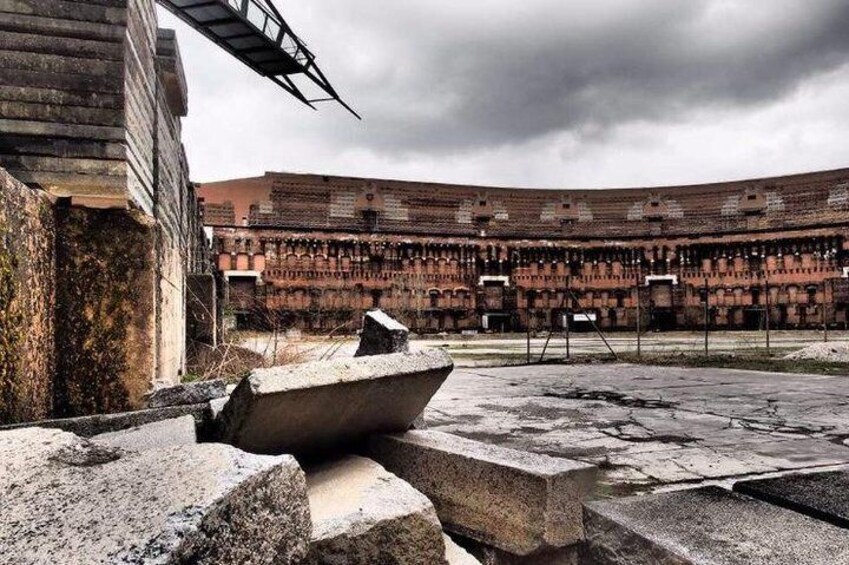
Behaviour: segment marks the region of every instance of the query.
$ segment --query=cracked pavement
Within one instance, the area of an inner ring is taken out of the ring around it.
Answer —
[[[431,402],[425,414],[429,427],[490,443],[598,464],[602,474],[600,496],[613,496],[647,490],[663,490],[793,471],[826,469],[849,464],[849,377],[780,374],[722,369],[700,369],[622,365],[556,365],[492,368],[460,368],[455,370]]]

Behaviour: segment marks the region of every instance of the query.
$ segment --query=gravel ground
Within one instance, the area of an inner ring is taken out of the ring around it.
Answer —
[[[784,359],[791,360],[811,360],[828,362],[849,363],[849,342],[831,342],[829,343],[816,343],[785,356]]]

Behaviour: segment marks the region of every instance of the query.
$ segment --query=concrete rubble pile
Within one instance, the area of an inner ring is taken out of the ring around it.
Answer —
[[[16,563],[285,563],[366,565],[385,564],[575,563],[583,533],[581,501],[591,491],[595,469],[582,463],[499,448],[442,433],[409,430],[454,367],[451,358],[442,351],[408,352],[406,329],[380,311],[368,315],[358,358],[256,370],[233,389],[218,381],[184,384],[150,393],[147,408],[136,412],[47,421],[7,427],[0,431],[0,484],[5,509],[0,518],[0,554]]]
[[[374,314],[362,340],[380,346],[357,358],[256,371],[233,389],[220,382],[185,384],[149,394],[149,408],[130,413],[39,422],[0,429],[0,555],[4,564],[135,563],[366,565],[689,565],[727,564],[820,565],[849,562],[849,470],[739,480],[731,489],[694,483],[689,490],[608,499],[596,490],[597,468],[587,463],[511,449],[412,426],[454,366],[442,351],[409,353],[402,338],[385,340],[398,326],[383,314]]]

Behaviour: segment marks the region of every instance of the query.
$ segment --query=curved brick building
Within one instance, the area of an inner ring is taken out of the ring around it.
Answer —
[[[635,328],[639,312],[642,326],[663,329],[703,327],[706,313],[713,328],[790,327],[846,326],[849,301],[846,276],[849,269],[849,168],[793,176],[679,187],[596,190],[530,190],[281,173],[201,185],[205,224],[214,227],[214,249],[221,274],[228,282],[228,305],[243,323],[272,320],[283,325],[326,331],[344,324],[355,328],[364,310],[380,306],[420,332],[483,329],[498,331],[560,327],[570,319],[576,328],[591,318],[607,330]]]

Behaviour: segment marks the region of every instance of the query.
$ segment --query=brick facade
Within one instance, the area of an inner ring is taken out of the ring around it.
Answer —
[[[213,253],[223,277],[228,281],[227,307],[245,324],[271,323],[325,332],[341,326],[356,327],[364,310],[379,306],[416,331],[505,330],[560,328],[568,315],[577,330],[589,316],[605,329],[634,329],[640,312],[642,326],[663,329],[703,327],[707,296],[709,321],[714,328],[757,328],[765,325],[767,313],[772,327],[813,327],[846,324],[849,293],[845,271],[849,264],[849,169],[775,178],[697,186],[606,190],[526,190],[275,173],[253,178],[201,185],[205,223],[214,227]]]

